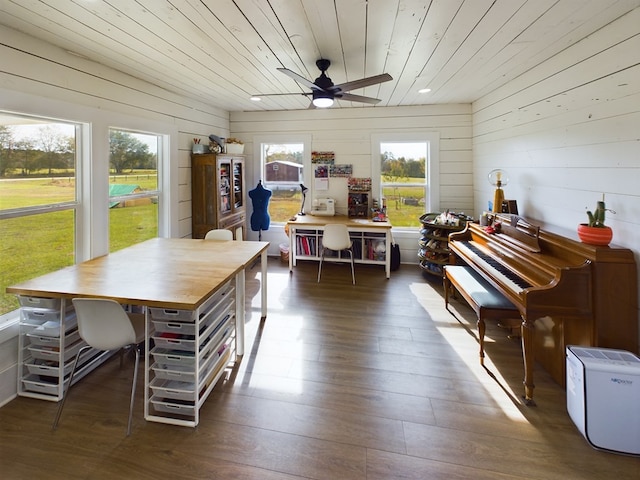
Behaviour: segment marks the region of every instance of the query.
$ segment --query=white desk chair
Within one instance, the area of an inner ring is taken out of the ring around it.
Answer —
[[[207,232],[205,236],[205,240],[233,240],[233,232],[229,230],[225,229],[214,229]]]
[[[52,429],[56,429],[80,358],[85,351],[91,348],[103,351],[120,349],[126,347],[133,347],[135,354],[135,363],[133,376],[127,432],[127,436],[131,434],[132,417],[140,353],[137,346],[144,341],[145,331],[144,315],[137,314],[127,314],[121,305],[115,301],[107,299],[77,298],[72,300],[76,312],[79,335],[88,344],[81,348],[75,358],[70,377],[58,409]]]
[[[320,282],[322,266],[325,254],[325,250],[341,251],[345,250],[349,252],[351,261],[352,282],[355,286],[354,257],[352,246],[352,242],[346,225],[342,224],[330,224],[325,226],[322,238],[322,248],[318,273],[318,282]]]

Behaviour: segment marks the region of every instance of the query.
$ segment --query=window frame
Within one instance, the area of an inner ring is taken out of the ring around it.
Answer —
[[[371,135],[372,181],[372,190],[374,198],[382,198],[381,165],[380,161],[381,149],[381,143],[426,143],[427,149],[425,163],[425,183],[420,185],[425,187],[425,211],[434,212],[439,211],[440,185],[439,175],[440,171],[439,164],[440,136],[438,132],[392,132],[388,133],[375,133]],[[417,230],[421,227],[399,227],[400,230]],[[397,186],[417,186],[418,184],[408,184],[404,183]],[[384,186],[393,186],[393,183],[385,183]]]
[[[109,210],[109,203],[116,201],[123,201],[150,198],[150,199],[157,198],[157,228],[156,237],[161,236],[161,221],[164,204],[162,193],[162,184],[161,172],[165,169],[161,167],[165,164],[165,152],[163,147],[165,143],[163,134],[135,129],[111,126],[108,129],[110,139],[111,135],[111,131],[115,130],[130,134],[145,135],[156,138],[157,143],[156,162],[156,189],[133,194],[112,196],[108,196],[107,209]],[[109,251],[113,252],[111,245],[111,226],[109,221],[108,241],[109,245]],[[110,175],[111,163],[109,158],[107,177],[107,183],[110,184]],[[109,214],[106,218],[110,218]]]
[[[266,188],[268,184],[265,180],[265,163],[262,154],[264,144],[303,144],[303,162],[302,183],[307,186],[311,185],[311,180],[312,176],[311,169],[311,156],[312,134],[274,134],[272,135],[261,135],[253,137],[253,144],[254,158],[260,160],[253,165],[259,165],[259,171],[253,172],[254,176],[254,184],[261,180]],[[277,221],[271,220],[272,225],[285,225],[286,221]],[[297,188],[300,185],[296,184]]]
[[[52,117],[45,115],[38,115],[0,110],[0,114],[4,115],[53,123],[61,123],[74,126],[75,142],[75,161],[74,170],[75,192],[75,200],[54,203],[0,210],[0,221],[5,220],[43,214],[47,214],[65,211],[73,211],[74,219],[74,227],[73,238],[74,246],[73,251],[75,264],[81,261],[85,238],[82,231],[83,221],[82,217],[83,193],[87,189],[83,189],[84,167],[87,162],[89,151],[87,147],[90,143],[90,124],[85,122],[71,120]],[[0,344],[17,333],[20,308],[0,314]]]

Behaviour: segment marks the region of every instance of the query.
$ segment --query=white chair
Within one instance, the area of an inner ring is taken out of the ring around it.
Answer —
[[[131,393],[129,415],[127,429],[127,436],[131,434],[132,418],[140,353],[138,346],[144,341],[145,331],[145,319],[143,314],[127,314],[121,305],[115,301],[108,299],[77,298],[72,300],[76,312],[79,335],[88,344],[79,350],[74,361],[73,367],[53,424],[53,429],[56,429],[76,371],[81,355],[86,351],[92,348],[103,351],[132,347],[135,353],[135,363]]]
[[[352,282],[355,286],[354,257],[352,246],[352,242],[346,225],[342,224],[329,224],[324,227],[322,239],[322,248],[318,273],[318,282],[320,281],[323,261],[325,254],[325,250],[340,251],[348,251],[350,255],[351,264]]]
[[[233,232],[229,230],[225,229],[214,229],[207,232],[205,236],[205,240],[233,240]]]

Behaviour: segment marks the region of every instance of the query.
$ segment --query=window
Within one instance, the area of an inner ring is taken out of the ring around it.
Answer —
[[[269,206],[269,212],[272,223],[285,223],[293,216],[300,211],[302,196],[300,184],[304,184],[310,163],[310,136],[305,136],[298,139],[284,139],[280,141],[271,138],[253,143],[259,148],[259,157],[261,161],[261,179],[265,187],[273,191]]]
[[[0,237],[2,241],[0,248],[0,316],[19,308],[15,295],[5,293],[6,287],[59,269],[75,263],[77,247],[76,225],[78,202],[77,184],[80,146],[82,138],[82,125],[43,118],[28,117],[0,112]]]
[[[110,129],[109,134],[110,141],[109,176],[109,250],[112,252],[143,241],[158,236],[158,207],[159,193],[158,170],[158,155],[161,151],[161,135],[132,132],[118,129]]]
[[[437,163],[434,152],[437,148],[437,136],[431,135],[396,135],[376,136],[372,137],[372,149],[375,153],[373,169],[374,175],[374,191],[378,192],[383,204],[386,208],[387,216],[394,227],[401,227],[416,228],[420,226],[419,217],[428,211],[433,211],[437,209]]]

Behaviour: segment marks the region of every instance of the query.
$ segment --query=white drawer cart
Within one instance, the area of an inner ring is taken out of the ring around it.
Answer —
[[[65,386],[69,383],[69,377],[76,354],[86,344],[79,336],[75,312],[71,302],[63,298],[44,298],[18,295],[20,304],[19,369],[17,390],[18,395],[52,401],[62,400]],[[74,378],[74,384],[110,357],[115,352],[104,352],[92,349],[84,353],[78,366]]]
[[[151,307],[147,309],[147,332],[153,332],[147,335],[145,382],[145,418],[150,421],[194,427],[199,423],[199,410],[237,352],[236,345],[236,295],[235,280],[228,283],[214,293],[197,310],[182,310]]]

